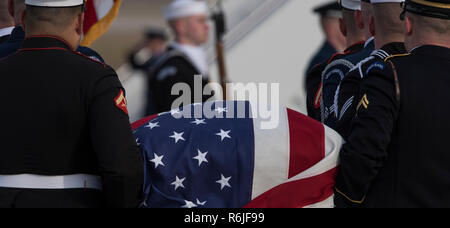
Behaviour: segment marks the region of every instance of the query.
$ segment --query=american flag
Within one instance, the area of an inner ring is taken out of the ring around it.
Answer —
[[[106,32],[119,12],[119,10],[122,0],[87,0],[85,4],[86,4],[85,20],[84,25],[84,37],[81,46],[89,46],[98,38],[104,33]]]
[[[337,157],[342,144],[342,138],[331,129],[295,111],[284,108],[280,109],[280,120],[277,128],[268,130],[261,129],[261,118],[251,118],[249,114],[244,118],[237,118],[237,109],[242,102],[221,101],[211,103],[191,105],[191,110],[205,105],[218,115],[214,118],[199,117],[179,118],[184,109],[176,110],[151,117],[133,124],[136,140],[143,154],[145,174],[145,207],[156,208],[295,208],[312,207],[334,207],[333,198],[334,178],[337,171]],[[247,111],[251,108],[249,102],[244,102]],[[234,118],[229,118],[229,112],[234,113]],[[216,118],[221,115],[228,118]]]

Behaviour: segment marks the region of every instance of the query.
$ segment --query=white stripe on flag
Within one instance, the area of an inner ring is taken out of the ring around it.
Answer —
[[[280,119],[278,128],[269,130],[261,130],[261,119],[257,117],[253,118],[255,143],[255,154],[253,178],[252,199],[254,199],[263,193],[281,184],[287,180],[289,169],[289,141],[290,137],[289,132],[287,112],[286,108],[282,108],[280,111]]]
[[[323,125],[325,129],[325,156],[327,157],[333,154],[337,154],[339,153],[343,143],[343,139],[342,138],[337,132],[330,128],[325,125]]]
[[[114,4],[114,0],[94,0],[94,3],[97,16],[98,20],[100,20],[107,15],[112,8]]]

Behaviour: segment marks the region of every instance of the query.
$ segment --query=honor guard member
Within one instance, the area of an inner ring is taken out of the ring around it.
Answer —
[[[208,8],[206,2],[193,0],[175,0],[165,10],[164,15],[175,35],[175,41],[169,45],[167,50],[156,62],[150,81],[149,88],[153,93],[155,113],[146,113],[149,115],[164,112],[179,107],[172,107],[173,102],[179,98],[179,95],[172,95],[172,87],[178,83],[184,83],[189,86],[191,93],[191,103],[195,103],[204,102],[208,100],[211,96],[204,96],[199,100],[194,100],[194,89],[201,90],[209,83],[208,74],[208,65],[206,55],[202,45],[206,43],[209,37],[208,14]],[[196,75],[201,75],[201,88],[194,88]],[[182,105],[189,105],[190,103],[186,103]]]
[[[3,104],[8,111],[1,113],[2,127],[0,135],[2,148],[0,152],[0,207],[138,207],[142,201],[143,172],[142,159],[131,130],[126,107],[125,93],[114,70],[109,66],[86,57],[73,50],[79,45],[83,29],[84,11],[84,0],[26,0],[27,8],[23,23],[27,36],[22,47],[15,53],[0,61],[0,74],[5,85],[0,92],[0,96],[5,98]]]
[[[356,25],[355,16],[356,11],[360,11],[360,0],[344,0],[339,2],[342,8],[342,18],[339,23],[341,32],[345,37],[347,46],[348,48],[342,53],[335,54],[329,59],[313,67],[313,69],[307,74],[308,83],[316,85],[314,86],[308,86],[307,98],[308,114],[310,117],[318,121],[321,121],[320,105],[322,101],[322,73],[328,64],[334,60],[359,52],[364,48],[364,39],[365,41],[363,30]]]
[[[128,61],[135,70],[141,70],[146,73],[150,72],[152,67],[157,59],[166,51],[168,38],[164,30],[157,28],[150,28],[145,33],[145,41],[141,43],[135,47],[128,57]]]
[[[4,43],[0,43],[0,59],[6,57],[15,52],[20,48],[25,38],[25,32],[22,26],[22,16],[26,8],[25,0],[8,0],[8,6],[10,15],[14,18],[14,22],[17,27],[13,27],[11,35]],[[95,60],[104,62],[103,58],[99,54],[93,50],[87,47],[79,46],[77,51]]]
[[[450,87],[449,75],[450,69],[450,2],[446,0],[405,0],[405,12],[401,15],[406,16],[405,47],[412,53],[389,56],[376,67],[368,72],[361,84],[361,100],[351,134],[341,152],[340,159],[340,169],[337,179],[337,194],[346,201],[349,206],[378,207],[422,207],[450,207],[450,153],[448,153],[448,129],[450,129],[450,109],[446,106],[450,101],[448,94]]]
[[[335,1],[331,1],[314,9],[314,12],[320,15],[320,23],[322,31],[325,37],[325,40],[320,48],[310,61],[306,69],[305,78],[305,84],[307,95],[307,105],[308,115],[312,118],[320,121],[320,108],[314,108],[314,100],[321,87],[321,76],[312,71],[317,71],[319,64],[325,64],[328,59],[335,54],[345,50],[345,38],[339,30],[339,19],[342,18],[342,13],[339,4]]]
[[[6,41],[14,28],[14,20],[10,15],[8,11],[8,1],[4,0],[0,1],[0,44]]]
[[[325,40],[322,45],[318,51],[311,60],[307,68],[307,73],[316,65],[326,61],[330,58],[333,54],[341,52],[345,49],[345,38],[340,31],[339,26],[339,21],[342,17],[341,8],[336,0],[323,4],[317,7],[312,11],[320,16],[320,23],[323,34],[325,36]]]
[[[359,63],[366,58],[369,57],[375,48],[374,39],[370,31],[370,23],[373,16],[373,10],[371,4],[365,0],[360,1],[361,7],[361,11],[356,11],[355,14],[356,21],[358,27],[364,31],[364,35],[367,40],[362,51],[347,55],[341,58],[339,58],[330,62],[322,73],[322,101],[320,105],[321,107],[321,121],[329,127],[335,129],[336,125],[337,108],[335,105],[337,97],[337,92],[340,86],[342,80],[346,77],[347,73]]]
[[[368,72],[382,66],[380,62],[392,55],[408,53],[404,46],[404,22],[397,16],[402,12],[401,3],[405,0],[371,0],[374,14],[374,28],[371,32],[375,38],[375,47],[377,50],[372,53],[370,57],[361,62],[349,72],[342,82],[335,103],[336,111],[334,117],[337,122],[335,128],[345,139],[350,134],[351,128],[351,122],[355,116],[356,112],[357,103],[360,99],[359,94],[361,81]]]
[[[141,103],[145,106],[145,110],[143,110],[135,117],[131,116],[131,119],[140,119],[141,117],[150,115],[157,112],[155,105],[154,92],[147,86],[151,81],[156,63],[161,56],[165,53],[167,49],[167,45],[168,37],[166,33],[163,29],[155,28],[151,28],[146,31],[145,36],[145,40],[137,45],[131,52],[128,57],[128,61],[131,66],[134,70],[141,71],[145,77],[144,76],[145,83],[143,83],[146,87],[143,91],[145,99],[139,99]]]

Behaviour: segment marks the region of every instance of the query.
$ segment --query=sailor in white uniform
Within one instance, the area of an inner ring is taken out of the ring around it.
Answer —
[[[191,103],[205,102],[212,96],[205,96],[195,99],[194,94],[194,89],[201,90],[209,83],[208,74],[208,67],[206,55],[203,45],[207,42],[209,37],[208,14],[208,8],[206,2],[193,0],[175,0],[165,9],[164,14],[166,20],[170,26],[175,36],[175,40],[169,46],[167,50],[154,65],[150,73],[149,84],[150,91],[147,112],[148,115],[172,110],[174,101],[178,99],[180,95],[172,95],[172,87],[178,83],[184,83],[188,85],[190,89],[191,95],[190,103],[185,103],[182,105],[188,105]],[[196,75],[201,75],[201,87],[195,85],[194,81]]]

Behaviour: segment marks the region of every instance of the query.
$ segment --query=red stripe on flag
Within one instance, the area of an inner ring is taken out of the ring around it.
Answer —
[[[325,156],[325,130],[323,125],[319,122],[315,121],[310,118],[295,111],[288,109],[287,112],[288,116],[290,139],[290,150],[289,173],[289,179],[308,169],[322,160]]]
[[[153,115],[148,117],[147,117],[138,121],[137,121],[131,125],[133,130],[135,130],[140,127],[146,124],[158,116],[159,115]]]
[[[335,177],[337,173],[337,167],[322,174],[308,178],[286,183],[278,186],[266,192],[255,199],[243,208],[301,208],[321,202],[334,195]]]
[[[92,26],[98,22],[98,19],[94,3],[94,0],[89,0],[86,2],[86,6],[85,17],[84,26],[83,30],[84,34],[88,34],[87,33]]]

